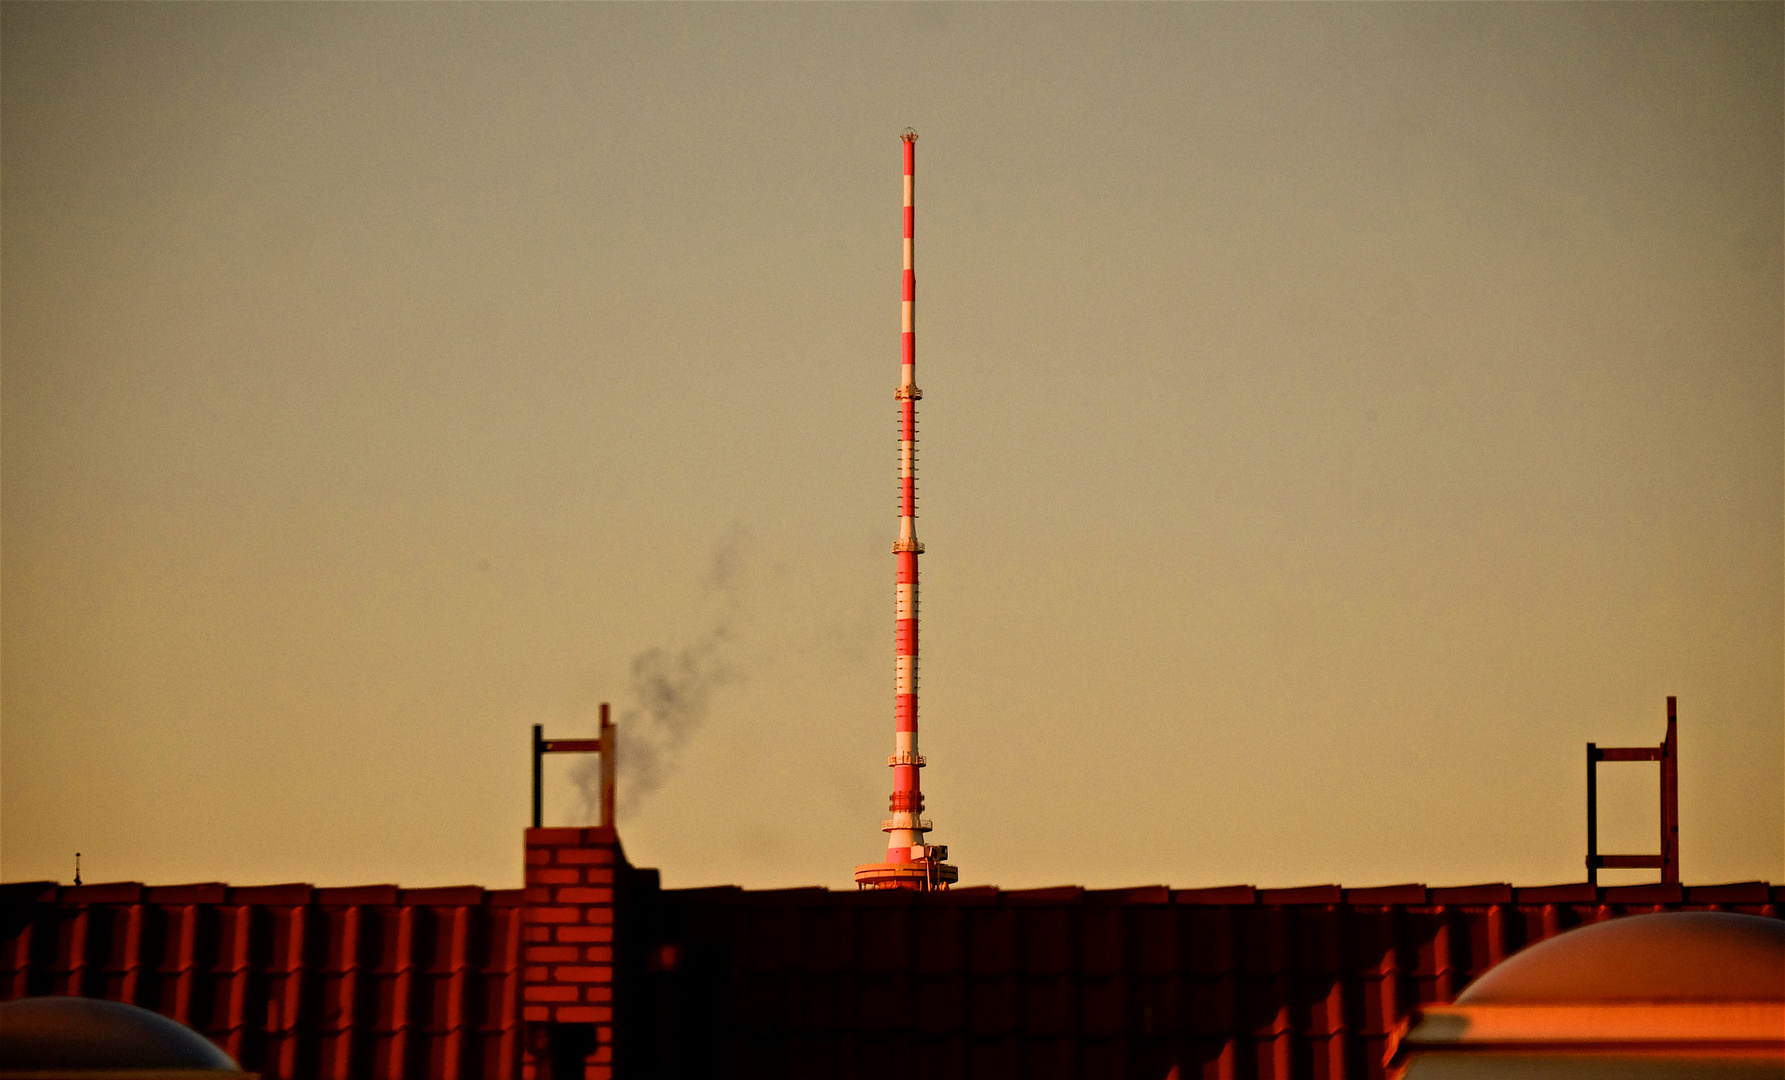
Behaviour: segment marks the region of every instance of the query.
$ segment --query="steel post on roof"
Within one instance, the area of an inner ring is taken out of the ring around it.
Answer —
[[[1678,764],[1676,697],[1667,697],[1667,732],[1661,748],[1661,835],[1662,881],[1676,883],[1680,881],[1679,867]]]
[[[542,828],[542,765],[544,750],[543,725],[535,724],[532,729],[532,778],[531,823],[533,828]]]
[[[1589,741],[1586,745],[1586,797],[1587,819],[1586,829],[1587,841],[1586,868],[1588,884],[1596,887],[1598,866],[1597,833],[1596,767],[1598,760],[1598,749],[1595,743]]]
[[[600,767],[601,797],[601,825],[615,828],[615,785],[616,747],[617,739],[614,726],[610,720],[610,706],[604,701],[600,706],[600,740],[602,745]]]

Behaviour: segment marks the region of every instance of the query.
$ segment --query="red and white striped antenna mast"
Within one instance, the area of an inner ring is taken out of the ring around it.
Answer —
[[[900,529],[893,547],[896,565],[895,726],[893,755],[887,760],[894,777],[889,809],[893,815],[881,825],[888,838],[885,862],[856,866],[858,889],[945,889],[959,879],[957,867],[945,863],[947,848],[924,842],[932,824],[923,818],[920,772],[925,763],[918,745],[918,639],[919,589],[918,556],[925,550],[916,535],[916,402],[923,396],[915,381],[914,174],[916,132],[908,128],[902,133],[904,164],[902,335],[901,380],[895,394],[900,412]]]

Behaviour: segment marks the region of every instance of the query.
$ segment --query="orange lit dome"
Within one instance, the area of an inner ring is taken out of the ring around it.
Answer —
[[[1404,1080],[1600,1080],[1780,1080],[1785,1077],[1785,921],[1722,912],[1668,912],[1619,918],[1579,928],[1530,946],[1484,974],[1449,1006],[1420,1010],[1391,1062]]]
[[[72,996],[26,998],[0,1003],[0,1077],[63,1078],[85,1080],[89,1078],[129,1077],[133,1080],[245,1080],[248,1076],[231,1057],[199,1033],[155,1012],[125,1003]]]
[[[1624,917],[1586,926],[1549,938],[1521,951],[1484,974],[1457,997],[1456,1005],[1612,1002],[1785,1001],[1785,921],[1727,912],[1667,912]]]

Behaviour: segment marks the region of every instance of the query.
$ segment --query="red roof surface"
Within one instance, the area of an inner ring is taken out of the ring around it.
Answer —
[[[1256,889],[962,889],[941,893],[656,888],[656,873],[623,864],[616,914],[615,1076],[1137,1076],[1379,1077],[1386,1038],[1416,1004],[1449,1002],[1473,977],[1523,945],[1583,923],[1664,908],[1727,910],[1779,917],[1782,890],[1760,882],[1712,886],[1513,886]],[[24,884],[0,885],[0,997],[72,993],[142,1004],[195,1027],[266,1078],[518,1077],[524,1034],[517,1003],[524,904],[520,890],[353,888]]]
[[[31,883],[0,886],[0,998],[74,993],[132,1003],[161,1012],[206,1034],[247,1068],[269,1077],[435,1077],[448,1079],[515,1076],[517,1026],[513,995],[521,907],[520,891],[490,892],[476,887],[404,890],[391,886],[320,889],[304,884],[230,888],[219,883],[160,887],[121,883],[68,887]]]

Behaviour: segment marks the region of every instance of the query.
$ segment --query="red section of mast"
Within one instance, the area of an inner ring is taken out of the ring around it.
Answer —
[[[895,394],[900,410],[900,530],[893,547],[896,561],[895,730],[894,754],[888,760],[895,776],[889,806],[892,816],[881,827],[888,837],[885,862],[856,867],[855,877],[861,888],[945,889],[959,877],[957,869],[944,863],[947,849],[923,842],[932,825],[920,816],[924,807],[919,774],[925,762],[918,750],[918,558],[924,547],[916,538],[915,518],[916,402],[923,397],[915,382],[914,169],[916,132],[908,130],[903,134],[904,176],[901,382]]]

